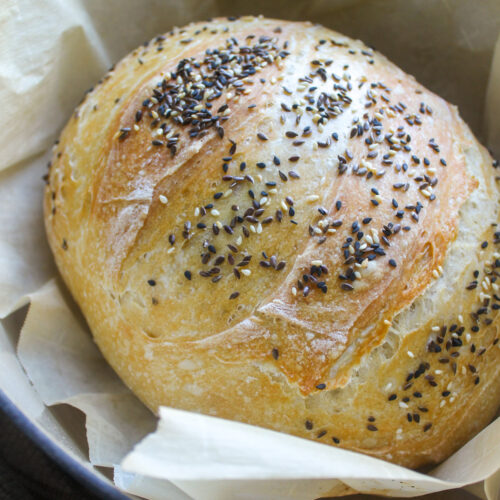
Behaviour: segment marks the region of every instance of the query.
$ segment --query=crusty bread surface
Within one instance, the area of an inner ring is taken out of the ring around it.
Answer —
[[[474,137],[455,109],[366,45],[314,24],[250,17],[201,22],[161,35],[124,58],[86,96],[68,123],[55,147],[46,186],[44,209],[48,238],[60,272],[83,313],[104,356],[134,393],[153,411],[164,405],[240,421],[360,452],[414,468],[441,462],[490,422],[500,404],[499,293],[498,173],[496,163]]]

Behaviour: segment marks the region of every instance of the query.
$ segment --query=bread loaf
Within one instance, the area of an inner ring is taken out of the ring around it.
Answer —
[[[67,124],[55,148],[47,181],[44,206],[47,234],[57,265],[106,359],[135,394],[153,411],[164,405],[245,422],[356,451],[414,468],[442,461],[489,422],[500,404],[499,291],[498,166],[460,118],[456,109],[364,44],[317,25],[248,17],[199,22],[158,37],[125,57],[88,93]]]

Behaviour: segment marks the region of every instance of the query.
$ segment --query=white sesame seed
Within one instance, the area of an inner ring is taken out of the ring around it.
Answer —
[[[432,273],[435,278],[439,278],[439,274],[437,270],[435,268]]]
[[[388,326],[391,326],[392,324],[392,322],[390,320],[384,319],[383,323]]]
[[[443,371],[441,370],[437,369],[433,372],[437,375],[439,375],[443,373]]]
[[[357,279],[361,279],[362,276],[361,275],[359,271],[355,271],[354,274]]]
[[[466,333],[465,338],[466,336],[466,341],[468,344],[471,340],[471,335],[470,333]]]
[[[175,251],[175,247],[171,247],[167,252],[167,254],[170,254],[174,252]]]
[[[292,290],[292,295],[296,296],[297,294],[297,289],[294,287],[292,287],[291,292]]]
[[[213,208],[215,209],[211,209],[211,215],[215,216],[219,216],[220,214],[220,213],[217,209]]]
[[[240,235],[236,240],[236,242],[235,240],[236,245],[240,246],[242,242],[242,236]]]
[[[136,124],[134,124],[133,127],[135,131],[139,131],[140,129],[138,125]]]
[[[401,401],[399,403],[399,407],[402,408],[408,408],[408,405],[405,403]]]
[[[336,229],[332,228],[330,228],[327,230],[327,234],[332,234],[336,233]]]
[[[246,276],[250,276],[251,274],[251,270],[247,269],[243,269],[242,268],[241,273]]]
[[[387,391],[385,392],[389,391],[391,389],[393,384],[390,382],[385,386],[384,391]]]
[[[233,193],[232,189],[228,189],[228,190],[224,192],[223,197],[223,198],[227,198],[228,197]]]
[[[440,327],[436,325],[432,326],[431,330],[434,332],[438,332],[440,331]]]
[[[257,234],[261,234],[262,232],[262,224],[259,222],[256,229]]]
[[[323,264],[322,260],[313,260],[311,263],[311,265],[316,266],[321,266]]]
[[[466,375],[467,371],[464,365],[463,367],[462,365],[461,370],[462,374],[465,375]]]
[[[320,199],[318,195],[309,195],[306,199],[307,202],[312,203]]]
[[[464,320],[462,314],[459,314],[458,317],[458,321],[463,324]]]
[[[217,222],[215,223],[218,228],[221,229],[223,228],[223,226],[222,222],[218,220],[219,221],[215,221]]]
[[[167,197],[161,194],[160,196],[159,194],[159,199],[162,204],[167,204],[168,200]]]
[[[407,354],[410,358],[414,358],[415,356],[413,352],[409,351],[407,351]]]
[[[194,216],[197,217],[199,216],[200,212],[200,211],[199,207],[196,207],[194,211]]]
[[[440,405],[440,409],[441,408],[445,406],[446,402],[446,400],[442,399],[444,400],[441,400],[439,407]]]
[[[256,231],[255,226],[251,224],[249,227],[251,232],[256,233]]]

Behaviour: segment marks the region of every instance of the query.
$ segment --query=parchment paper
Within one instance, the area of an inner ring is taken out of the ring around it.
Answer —
[[[474,493],[484,489],[484,498],[500,500],[500,422],[499,418],[451,458],[425,475],[365,456],[251,426],[164,408],[156,431],[156,418],[135,398],[103,360],[65,286],[59,281],[45,240],[41,207],[43,181],[50,145],[87,88],[93,85],[110,65],[144,41],[174,26],[216,15],[255,14],[319,22],[376,47],[420,81],[455,104],[476,133],[493,151],[500,155],[500,87],[500,2],[493,0],[425,0],[255,1],[251,4],[241,1],[79,0],[0,0],[0,107],[3,125],[0,136],[0,319],[0,387],[37,425],[86,466],[112,467],[115,484],[124,491],[150,499],[312,499],[316,497],[357,492],[403,497],[410,497],[475,483]],[[70,405],[86,414],[85,428],[60,409]],[[484,480],[484,488],[478,488],[477,483]]]

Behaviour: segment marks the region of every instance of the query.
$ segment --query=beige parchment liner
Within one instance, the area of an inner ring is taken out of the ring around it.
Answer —
[[[270,17],[316,21],[376,47],[427,86],[460,107],[460,112],[483,142],[500,156],[500,2],[496,0],[391,0],[257,1],[145,0],[0,0],[0,107],[3,125],[0,132],[0,357],[0,388],[38,427],[87,468],[101,474],[94,466],[113,468],[115,485],[130,494],[156,500],[286,499],[308,500],[323,496],[358,492],[397,497],[411,497],[476,483],[474,492],[489,500],[500,500],[500,418],[491,424],[452,457],[425,475],[365,456],[251,426],[164,408],[158,420],[135,398],[103,360],[79,312],[57,275],[45,239],[41,207],[42,183],[51,144],[87,88],[94,84],[110,65],[138,45],[173,26],[218,15],[263,14]],[[85,424],[67,409],[69,405],[85,413]],[[460,499],[462,494],[458,489],[452,498]]]

